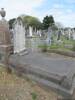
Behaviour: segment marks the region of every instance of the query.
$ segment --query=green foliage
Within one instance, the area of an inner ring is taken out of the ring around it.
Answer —
[[[40,29],[42,25],[38,18],[30,16],[25,16],[23,19],[24,24],[26,24],[28,26],[26,27],[33,26],[33,28],[35,28]]]
[[[72,50],[75,51],[75,44],[74,42]]]
[[[9,20],[9,28],[12,29],[14,21],[16,20],[16,18],[12,18],[14,19]]]
[[[58,29],[58,28],[54,23],[51,27],[53,31],[59,30]]]
[[[40,49],[41,47],[42,52],[46,52],[48,47],[46,43],[44,44],[39,46]]]
[[[37,94],[33,92],[34,93],[30,93],[32,94],[32,99],[35,100],[37,99]]]
[[[54,44],[50,46],[50,49],[58,49],[60,47],[58,46],[60,45]]]
[[[48,16],[44,17],[43,22],[43,27],[44,29],[48,29],[48,27],[53,25],[55,23],[54,20],[53,16],[51,15],[52,16]]]
[[[23,16],[23,18],[19,17],[17,18],[21,18],[23,22],[24,25],[28,27],[31,26],[33,26],[33,28],[40,29],[41,29],[42,25],[42,24],[38,18],[30,16]],[[16,19],[14,18],[10,20],[9,21],[9,28],[12,29],[12,26],[14,22]]]

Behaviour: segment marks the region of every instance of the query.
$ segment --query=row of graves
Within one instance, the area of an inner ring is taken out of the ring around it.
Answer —
[[[59,30],[53,31],[49,26],[48,31],[46,31],[47,35],[47,39],[46,37],[48,43],[52,44],[51,43],[51,41],[54,42],[61,42],[62,43],[63,42],[61,38],[62,36],[67,40],[75,40],[75,29],[73,28],[61,29],[57,29]],[[55,39],[52,38],[56,37],[55,38]]]

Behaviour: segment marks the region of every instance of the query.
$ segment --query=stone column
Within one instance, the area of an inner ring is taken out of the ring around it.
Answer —
[[[3,8],[2,8],[0,12],[2,18],[0,22],[0,52],[2,55],[2,62],[8,69],[9,67],[9,58],[11,50],[12,45],[11,44],[11,40],[10,35],[9,26],[7,22],[4,17],[5,17],[6,13]]]

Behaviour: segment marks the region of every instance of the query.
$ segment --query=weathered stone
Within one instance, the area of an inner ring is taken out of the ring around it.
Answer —
[[[8,64],[8,62],[11,48],[12,44],[11,46],[11,41],[9,29],[9,26],[7,22],[4,18],[6,14],[6,13],[2,7],[2,11],[1,9],[0,13],[2,17],[2,20],[0,22],[0,54],[2,54],[2,62],[4,62],[7,66]]]
[[[66,77],[61,84],[61,86],[67,89],[71,89],[72,87],[72,80],[67,78],[68,77]]]

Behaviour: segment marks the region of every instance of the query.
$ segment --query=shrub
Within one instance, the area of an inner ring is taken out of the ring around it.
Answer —
[[[32,98],[34,100],[38,99],[37,98],[37,94],[33,92],[32,94],[31,92]]]

